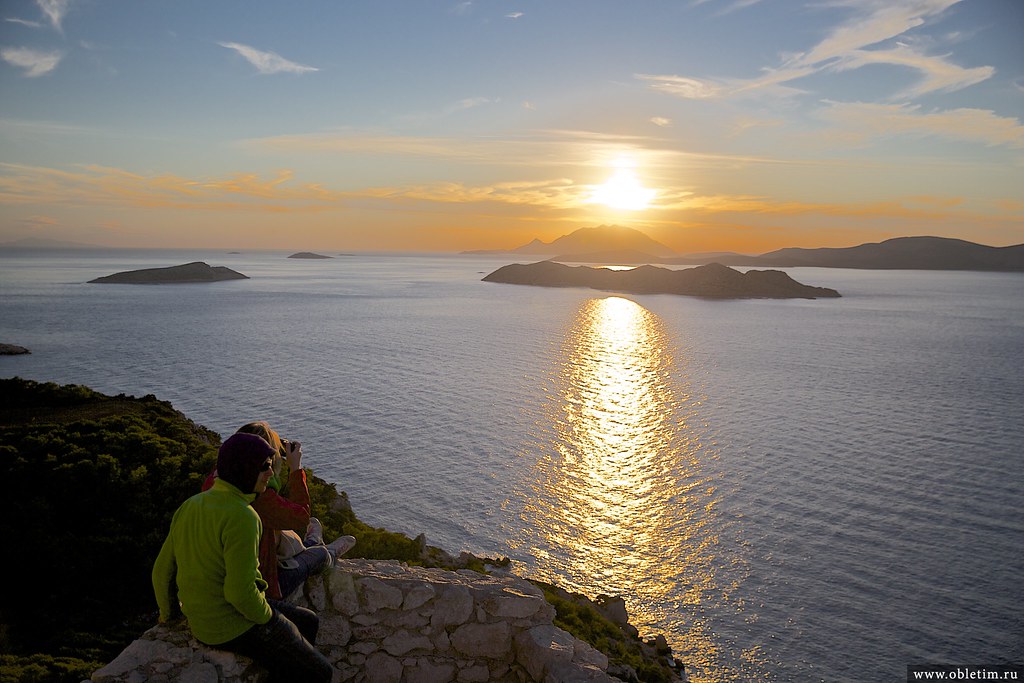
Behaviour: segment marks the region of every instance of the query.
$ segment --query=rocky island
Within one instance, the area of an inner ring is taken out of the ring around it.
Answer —
[[[715,263],[684,270],[675,270],[646,265],[627,270],[615,270],[582,266],[570,266],[550,261],[529,264],[512,264],[504,266],[484,277],[483,281],[500,283],[555,287],[582,287],[607,291],[637,294],[673,294],[722,299],[753,298],[832,298],[841,296],[835,289],[805,285],[794,280],[785,272],[773,270],[740,272],[726,266]]]
[[[16,345],[4,343],[0,343],[0,355],[16,355],[31,354],[30,350],[24,347]]]
[[[88,283],[125,284],[161,284],[200,283],[242,279],[249,277],[223,266],[211,266],[203,262],[193,262],[186,264],[168,267],[135,270],[121,272],[93,279]]]
[[[299,252],[288,256],[288,258],[295,259],[329,259],[334,257],[311,252]]]

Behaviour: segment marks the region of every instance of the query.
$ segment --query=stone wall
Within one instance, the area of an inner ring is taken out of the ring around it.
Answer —
[[[344,559],[324,575],[312,579],[290,600],[317,611],[321,618],[317,647],[336,665],[335,682],[372,683],[528,683],[546,683],[586,681],[609,683],[620,680],[606,674],[608,660],[602,653],[553,625],[554,610],[537,587],[518,577],[485,575],[469,570],[450,571],[412,567],[392,562]],[[115,660],[92,675],[93,683],[139,683],[143,681],[250,682],[265,680],[265,672],[246,658],[208,648],[196,642],[185,628],[155,627],[149,630],[122,652]]]

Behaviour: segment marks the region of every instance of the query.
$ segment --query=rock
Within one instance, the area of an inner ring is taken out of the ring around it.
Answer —
[[[603,615],[613,622],[620,626],[626,626],[629,622],[629,618],[624,599],[620,597],[602,595],[598,596],[596,606]]]
[[[482,658],[501,659],[507,656],[511,649],[511,629],[508,623],[503,621],[490,624],[469,623],[459,626],[451,636],[451,643],[453,648],[460,653],[470,658]]]
[[[249,277],[223,266],[212,267],[203,262],[194,262],[186,264],[162,268],[154,268],[120,272],[114,274],[93,279],[88,283],[115,284],[163,284],[200,283],[242,279]]]
[[[552,624],[543,624],[518,634],[515,641],[517,653],[523,661],[526,668],[532,679],[538,681],[543,680],[548,668],[559,662],[571,662],[573,655],[573,637],[562,629],[556,627]]]
[[[0,355],[12,355],[31,354],[30,350],[24,347],[10,344],[0,343]]]
[[[486,575],[467,570],[452,571],[405,566],[392,562],[342,559],[327,573],[310,579],[290,600],[296,604],[313,608],[312,596],[316,596],[321,621],[317,645],[337,670],[335,680],[374,683],[528,683],[586,681],[605,683],[617,681],[606,673],[607,657],[552,624],[553,610],[540,608],[547,604],[539,588],[516,575]],[[92,677],[93,683],[124,683],[165,680],[169,682],[206,681],[224,683],[261,683],[267,672],[247,658],[207,647],[194,640],[184,623],[175,627],[159,626],[150,629]]]

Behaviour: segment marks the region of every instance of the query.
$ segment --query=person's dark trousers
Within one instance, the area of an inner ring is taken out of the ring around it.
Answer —
[[[239,653],[250,657],[267,668],[273,682],[291,682],[330,683],[333,672],[333,666],[314,646],[320,620],[313,611],[287,603],[272,601],[272,617],[266,624],[254,626],[237,638],[214,647]]]
[[[320,573],[333,564],[333,560],[330,551],[323,545],[310,547],[291,558],[293,568],[278,567],[278,584],[283,598],[287,598],[310,577]]]

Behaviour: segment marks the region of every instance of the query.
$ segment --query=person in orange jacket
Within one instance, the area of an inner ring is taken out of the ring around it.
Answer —
[[[301,443],[285,440],[263,420],[241,426],[236,433],[253,434],[262,438],[275,450],[274,471],[266,489],[252,503],[264,526],[259,548],[259,569],[267,585],[267,598],[273,600],[284,600],[303,584],[308,578],[329,568],[337,557],[345,553],[356,544],[353,536],[342,536],[330,544],[324,544],[320,521],[311,516],[310,499],[305,471],[301,464],[302,455]],[[303,540],[303,550],[279,561],[282,532],[286,530],[295,531]],[[280,474],[284,460],[289,464],[288,486],[282,486]],[[203,485],[203,491],[211,486],[218,473],[214,470]]]

